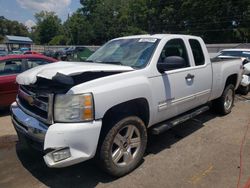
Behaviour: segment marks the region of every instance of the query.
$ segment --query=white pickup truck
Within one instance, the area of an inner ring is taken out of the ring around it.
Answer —
[[[20,86],[16,102],[11,105],[12,120],[20,140],[35,148],[43,151],[45,163],[50,167],[63,167],[75,164],[95,157],[106,171],[114,176],[121,176],[130,172],[138,166],[145,152],[149,133],[158,134],[209,109],[208,104],[211,102],[221,114],[228,114],[233,106],[235,89],[237,88],[242,76],[242,62],[238,59],[228,63],[218,62],[211,63],[205,44],[201,38],[193,36],[157,34],[155,35],[142,35],[125,37],[114,39],[108,42],[88,58],[86,62],[62,62],[36,67],[18,75],[17,81]]]

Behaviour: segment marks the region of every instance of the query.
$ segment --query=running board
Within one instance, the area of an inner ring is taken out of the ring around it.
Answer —
[[[177,125],[186,121],[196,116],[201,114],[206,111],[210,109],[209,106],[204,106],[202,107],[196,108],[193,110],[185,113],[181,115],[176,118],[169,120],[163,122],[159,124],[156,124],[152,129],[152,134],[157,135],[172,128]]]

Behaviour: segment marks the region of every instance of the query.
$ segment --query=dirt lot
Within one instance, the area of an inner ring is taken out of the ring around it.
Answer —
[[[0,187],[96,187],[172,187],[191,187],[224,188],[236,188],[241,170],[240,188],[244,186],[250,179],[250,101],[237,96],[238,99],[231,114],[223,117],[217,116],[214,113],[208,112],[173,129],[159,136],[150,136],[150,139],[146,155],[140,167],[130,174],[122,178],[114,179],[104,173],[90,161],[70,167],[61,169],[51,169],[47,168],[43,161],[41,156],[37,153],[32,153],[23,148],[17,141],[18,139],[12,126],[8,112],[1,112],[0,117]],[[245,142],[241,143],[245,135]],[[240,166],[240,155],[242,160]],[[247,133],[248,124],[249,130]]]

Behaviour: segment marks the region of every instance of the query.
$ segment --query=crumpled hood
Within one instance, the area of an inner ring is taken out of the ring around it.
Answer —
[[[26,71],[18,75],[16,79],[17,83],[23,85],[28,85],[36,83],[38,77],[48,79],[48,80],[52,80],[52,79],[55,75],[60,74],[67,76],[73,76],[81,74],[85,72],[123,72],[130,71],[134,70],[134,69],[128,66],[117,65],[107,64],[96,63],[74,62],[56,62],[58,63],[53,63],[46,65],[41,65]]]

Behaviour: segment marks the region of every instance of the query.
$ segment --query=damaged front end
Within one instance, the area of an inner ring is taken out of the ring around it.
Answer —
[[[66,94],[70,89],[76,85],[113,75],[134,70],[130,67],[113,65],[100,65],[80,63],[61,62],[56,65],[41,66],[27,71],[17,76],[17,82],[20,85],[16,101],[11,107],[13,124],[20,138],[23,137],[34,146],[39,146],[39,150],[42,150],[45,154],[44,159],[47,165],[51,167],[62,167],[71,165],[91,158],[95,155],[95,151],[97,146],[102,123],[102,120],[95,120],[94,113],[94,101],[92,93],[74,94]]]
[[[43,66],[33,69],[27,71],[17,76],[17,81],[20,85],[19,90],[17,97],[17,103],[23,111],[38,119],[44,123],[48,125],[52,124],[54,121],[54,109],[52,109],[56,106],[54,103],[56,95],[62,100],[67,97],[63,96],[73,87],[80,84],[97,79],[133,70],[131,67],[127,67],[114,65],[109,65],[105,66],[101,65],[86,66],[84,63],[80,64],[76,67],[72,68],[73,64],[70,66],[64,62],[62,62],[55,65]],[[84,71],[79,71],[80,68],[84,69]],[[64,65],[63,67],[58,66],[59,64]]]
[[[80,84],[97,79],[113,75],[123,73],[121,72],[105,72],[99,71],[101,72],[86,72],[79,74],[71,76],[66,75],[59,73],[55,73],[57,74],[50,79],[49,79],[41,77],[38,76],[35,83],[23,87],[26,87],[35,92],[40,94],[47,93],[61,94],[65,93],[74,86]]]

